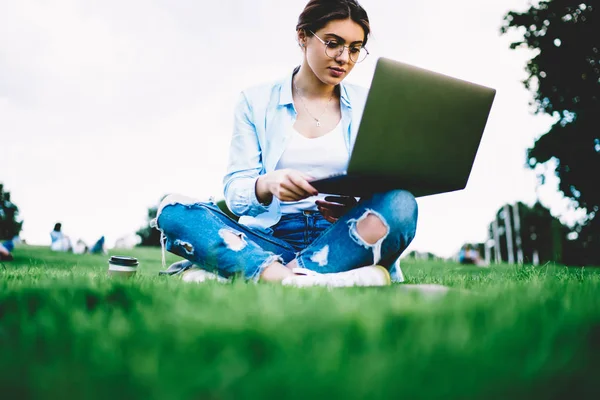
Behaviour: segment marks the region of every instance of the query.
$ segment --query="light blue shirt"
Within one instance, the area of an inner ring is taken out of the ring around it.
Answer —
[[[277,223],[281,217],[280,201],[275,197],[268,206],[261,204],[256,197],[255,188],[256,181],[260,175],[273,171],[285,150],[291,137],[290,127],[294,125],[297,115],[293,102],[292,91],[292,78],[298,67],[283,80],[273,83],[258,86],[245,90],[241,94],[235,110],[234,128],[230,148],[227,173],[223,180],[225,198],[228,208],[240,218],[239,223],[249,227],[269,232],[269,228]],[[354,144],[367,96],[368,90],[355,85],[340,83],[341,122],[347,151],[349,156]]]

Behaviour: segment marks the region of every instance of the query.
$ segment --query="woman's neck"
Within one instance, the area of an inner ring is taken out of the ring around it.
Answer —
[[[294,77],[293,83],[296,89],[300,90],[301,95],[305,98],[314,99],[320,99],[322,98],[327,99],[331,97],[332,93],[335,89],[335,86],[325,84],[320,80],[317,77],[307,65],[304,62]]]

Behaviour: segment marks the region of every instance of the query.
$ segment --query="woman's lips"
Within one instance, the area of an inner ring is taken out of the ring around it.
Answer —
[[[345,71],[342,69],[333,68],[329,68],[330,72],[331,75],[335,77],[341,77],[344,73]]]

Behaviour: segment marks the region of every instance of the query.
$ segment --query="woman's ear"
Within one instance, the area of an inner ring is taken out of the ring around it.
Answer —
[[[298,43],[301,48],[304,48],[306,44],[306,40],[307,38],[304,29],[299,29],[297,32],[297,39]]]

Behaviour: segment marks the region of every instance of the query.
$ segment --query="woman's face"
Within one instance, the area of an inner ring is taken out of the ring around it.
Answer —
[[[361,46],[364,39],[364,32],[361,26],[357,23],[350,19],[344,20],[333,20],[323,27],[314,33],[319,37],[311,36],[304,39],[306,61],[315,75],[324,83],[330,85],[337,85],[347,76],[354,67],[355,63],[350,58],[348,49],[344,48],[342,54],[333,58],[329,57],[326,53],[326,45],[321,42],[319,38],[326,42],[331,41],[335,41],[346,46]]]

